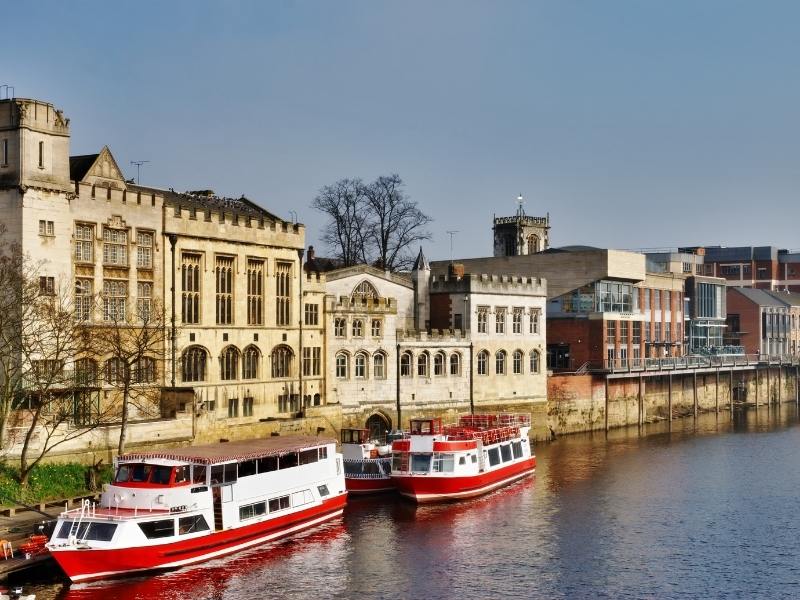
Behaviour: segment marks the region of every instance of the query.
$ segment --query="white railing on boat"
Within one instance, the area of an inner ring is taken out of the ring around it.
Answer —
[[[114,521],[120,521],[150,518],[155,515],[168,516],[180,515],[197,511],[197,505],[159,508],[137,508],[103,507],[94,502],[88,507],[83,505],[79,508],[66,509],[58,517],[67,520],[75,520],[72,525],[77,528],[85,519]],[[87,499],[85,503],[91,503]]]

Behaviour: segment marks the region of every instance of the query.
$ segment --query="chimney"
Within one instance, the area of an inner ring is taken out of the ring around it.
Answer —
[[[459,278],[459,279],[464,277],[465,268],[463,263],[450,263],[448,269],[448,276],[452,278],[452,277]]]

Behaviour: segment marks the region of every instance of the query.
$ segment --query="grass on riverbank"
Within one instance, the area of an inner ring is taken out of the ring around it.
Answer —
[[[13,506],[14,502],[9,497],[27,504],[34,504],[65,499],[90,493],[86,486],[86,478],[87,466],[74,463],[65,464],[41,464],[34,467],[30,474],[28,486],[21,486],[18,481],[19,469],[7,464],[0,464],[0,506],[7,507]],[[111,480],[112,469],[111,465],[103,465],[98,480],[98,485]]]

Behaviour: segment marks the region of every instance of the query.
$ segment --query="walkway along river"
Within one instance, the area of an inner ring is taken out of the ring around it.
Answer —
[[[571,436],[538,447],[537,476],[490,495],[454,505],[416,506],[390,496],[352,501],[343,521],[294,539],[193,568],[147,578],[69,587],[53,577],[32,586],[38,598],[100,599],[117,598],[161,599],[356,598],[690,598],[786,598],[800,595],[798,495],[800,488],[800,424],[794,403],[767,410],[713,414],[668,423]]]

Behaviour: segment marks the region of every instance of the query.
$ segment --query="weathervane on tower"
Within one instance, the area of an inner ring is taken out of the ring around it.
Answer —
[[[524,203],[524,198],[521,192],[516,199],[518,206],[516,215],[507,217],[494,217],[494,256],[516,256],[533,254],[545,250],[549,247],[549,214],[543,217],[531,216],[526,215],[523,207]]]

